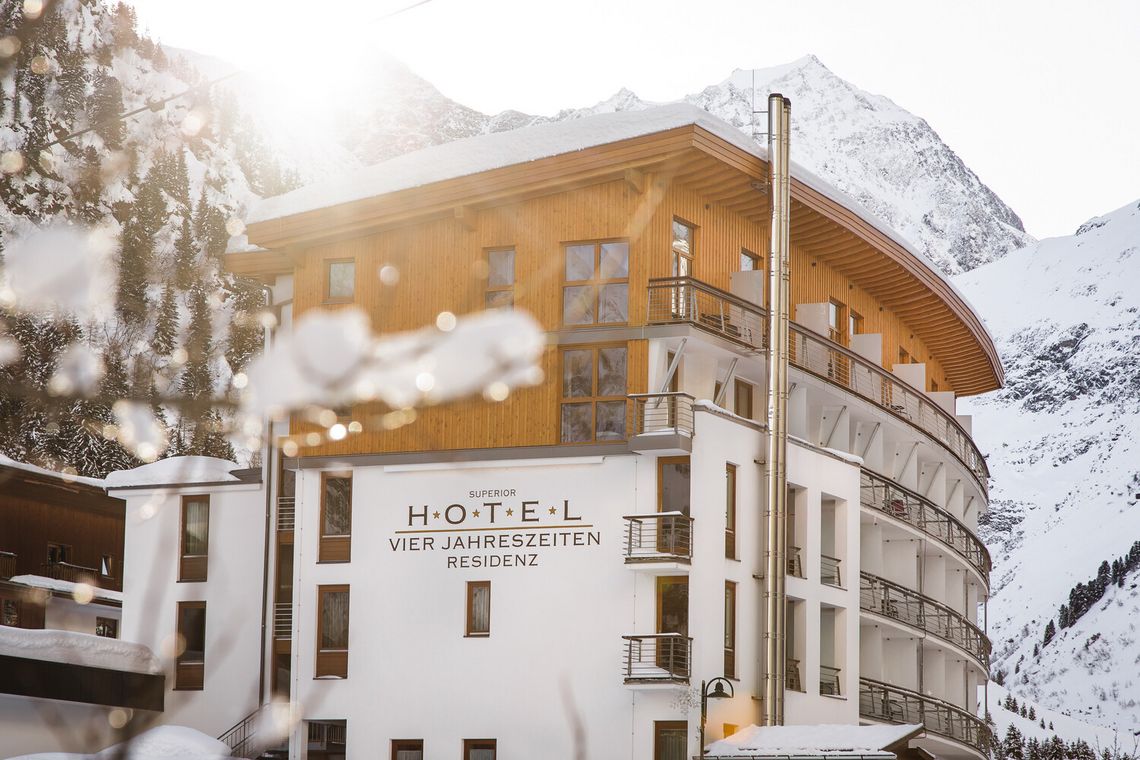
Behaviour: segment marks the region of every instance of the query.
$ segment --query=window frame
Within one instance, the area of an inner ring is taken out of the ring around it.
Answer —
[[[760,256],[745,247],[741,247],[739,263],[740,267],[739,271],[763,271],[762,261]],[[744,269],[743,264],[745,260],[749,260],[752,264],[751,269]]]
[[[333,678],[348,679],[348,662],[351,626],[351,593],[349,584],[317,585],[316,630],[314,645],[316,651],[314,665],[314,679]],[[324,606],[326,594],[345,593],[349,594],[345,620],[346,644],[344,649],[326,649],[322,647],[324,628]]]
[[[497,758],[497,739],[463,739],[463,760],[470,760],[472,750],[484,750],[489,749],[493,752],[493,757]]]
[[[726,483],[726,514],[725,537],[725,558],[734,560],[738,559],[736,549],[736,532],[738,497],[738,468],[736,464],[726,463],[725,467]]]
[[[47,542],[47,553],[46,560],[48,564],[70,564],[73,548],[72,544],[66,544],[58,542]],[[57,551],[57,559],[51,559],[53,546]]]
[[[211,501],[210,494],[183,494],[180,499],[179,546],[179,575],[178,582],[206,582],[208,578],[208,570],[210,523]],[[186,554],[187,530],[187,503],[205,501],[206,528],[204,541],[206,550],[204,554]]]
[[[848,308],[848,338],[857,335],[864,334],[864,319],[863,315],[851,308]]]
[[[356,285],[357,263],[354,257],[322,259],[323,275],[322,304],[344,304],[356,302]],[[352,295],[348,297],[334,297],[331,293],[331,269],[333,264],[345,264],[347,263],[353,264],[353,282]]]
[[[95,635],[102,637],[117,639],[119,638],[119,619],[97,616],[95,624]],[[103,633],[99,633],[100,626],[105,626],[109,624],[114,633],[113,637]]]
[[[194,609],[202,609],[202,638],[203,644],[201,661],[188,661],[184,659],[186,650],[185,643],[176,658],[175,669],[175,683],[173,689],[177,691],[204,691],[204,668],[206,656],[208,628],[207,605],[205,600],[177,602],[177,612],[175,632],[185,640],[182,621],[185,610]]]
[[[481,580],[479,581],[467,581],[465,587],[466,602],[465,607],[465,638],[486,638],[490,636],[491,630],[491,580]],[[487,588],[487,609],[486,618],[487,622],[485,631],[475,630],[474,611],[474,591],[479,588]]]
[[[725,600],[724,621],[725,625],[724,648],[724,676],[729,679],[736,680],[737,626],[737,582],[725,580]]]
[[[562,254],[561,267],[561,327],[567,329],[606,327],[630,324],[630,271],[632,263],[632,248],[629,238],[618,237],[564,242],[561,245]],[[566,291],[572,287],[589,287],[593,289],[593,321],[571,324],[566,321]],[[600,292],[605,285],[626,284],[626,321],[600,322]],[[567,280],[566,263],[567,252],[570,247],[594,245],[594,256],[592,277],[584,280]],[[620,243],[625,245],[627,254],[626,269],[626,276],[622,278],[603,278],[601,270],[603,245]]]
[[[737,416],[751,420],[755,420],[755,403],[754,405],[756,385],[746,380],[734,376],[733,383],[733,411]],[[745,388],[748,395],[746,395],[748,407],[747,414],[743,413],[745,411],[738,408],[738,402],[741,397],[741,393]]]
[[[320,486],[320,505],[318,519],[318,564],[327,563],[346,563],[351,561],[352,516],[353,506],[353,472],[349,470],[321,471]],[[334,479],[348,479],[348,534],[325,534],[327,499],[327,481]]]
[[[615,443],[628,441],[630,436],[629,403],[629,366],[630,352],[628,342],[559,346],[559,400],[557,414],[558,441],[560,445],[586,445],[598,443]],[[598,396],[599,386],[600,352],[604,350],[619,348],[625,351],[625,384],[624,393],[619,396]],[[592,351],[592,361],[591,395],[587,396],[566,396],[565,378],[567,353],[572,351]],[[565,440],[563,426],[563,408],[568,405],[589,403],[591,408],[590,439],[580,441]],[[619,438],[598,438],[597,421],[597,403],[614,402],[620,401],[624,403],[623,426],[623,435]]]
[[[834,342],[843,346],[847,345],[848,339],[846,333],[847,326],[846,322],[848,313],[848,308],[846,304],[834,298],[828,298],[828,316],[829,338]],[[831,317],[832,308],[835,310],[836,317],[834,325],[832,324]]]
[[[487,276],[484,288],[484,310],[497,309],[515,309],[515,297],[514,292],[517,281],[517,269],[518,257],[517,246],[507,246],[493,247],[484,249],[483,260],[486,265]],[[511,280],[509,285],[492,285],[490,279],[491,268],[490,259],[492,254],[507,252],[511,252]],[[489,301],[493,294],[509,294],[511,302],[507,305],[492,306]]]
[[[424,739],[393,739],[391,742],[391,760],[397,760],[398,753],[402,751],[419,751],[422,759],[424,750]]]

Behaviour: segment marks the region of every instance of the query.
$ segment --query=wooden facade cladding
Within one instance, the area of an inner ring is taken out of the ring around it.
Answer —
[[[514,305],[533,314],[545,330],[558,333],[561,346],[573,345],[573,334],[591,329],[562,326],[563,243],[618,238],[629,241],[629,327],[645,324],[648,280],[671,275],[671,222],[676,217],[696,227],[692,277],[728,291],[743,248],[757,254],[767,266],[767,196],[751,185],[765,176],[766,166],[758,157],[694,125],[250,225],[250,240],[278,250],[268,253],[230,254],[226,266],[244,274],[294,273],[294,316],[313,308],[344,308],[322,304],[326,261],[350,259],[356,263],[355,304],[369,315],[377,332],[396,332],[431,325],[441,310],[462,314],[483,309],[486,288],[480,263],[489,248],[515,248]],[[965,395],[999,387],[1002,373],[991,342],[975,316],[950,287],[900,244],[813,189],[797,181],[793,186],[792,251],[792,305],[838,300],[863,316],[862,332],[883,334],[883,363],[889,370],[901,347],[925,368],[936,387]],[[369,422],[380,409],[356,408],[353,417],[365,421],[365,433],[304,450],[310,456],[558,444],[559,356],[553,347],[541,360],[548,381],[538,387],[517,391],[502,405],[476,401],[421,411],[415,425],[385,432]],[[629,341],[628,392],[647,392],[647,343]],[[376,273],[387,264],[399,270],[399,284],[386,287]],[[305,423],[294,422],[294,434],[311,430]]]

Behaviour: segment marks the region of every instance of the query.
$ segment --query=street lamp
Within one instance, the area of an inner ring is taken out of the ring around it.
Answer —
[[[701,688],[700,742],[699,751],[699,757],[704,759],[705,747],[705,725],[707,717],[707,703],[709,699],[734,698],[734,689],[730,681],[723,677],[718,677],[709,682],[702,681]]]

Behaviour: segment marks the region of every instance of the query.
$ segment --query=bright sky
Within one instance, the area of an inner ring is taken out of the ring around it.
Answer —
[[[415,0],[240,0],[133,0],[143,26],[165,43],[224,58],[249,69],[298,58],[297,44],[332,71],[354,45],[387,51],[455,100],[487,113],[509,108],[540,114],[593,104],[625,86],[647,100],[672,100],[726,78],[732,69],[773,66],[812,52],[837,74],[865,90],[884,95],[928,121],[979,176],[1021,216],[1029,232],[1039,237],[1071,234],[1081,222],[1140,198],[1140,79],[1140,3],[1130,0],[1059,2],[1055,0],[960,0],[938,3],[909,0],[700,0],[573,0],[432,0],[389,19],[376,19]]]

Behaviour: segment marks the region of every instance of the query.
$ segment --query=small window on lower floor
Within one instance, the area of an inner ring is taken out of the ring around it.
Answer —
[[[497,743],[495,739],[464,739],[464,749],[463,760],[496,760],[497,754],[496,745]]]
[[[118,620],[111,618],[97,617],[96,620],[95,632],[97,636],[116,639],[118,638]]]
[[[467,609],[466,636],[471,637],[490,636],[490,605],[491,585],[490,581],[472,581],[467,583]]]
[[[423,760],[424,741],[420,739],[414,740],[393,740],[392,745],[391,760]]]
[[[317,635],[317,649],[315,677],[347,678],[349,642],[349,612],[350,594],[348,585],[328,585],[318,587]]]
[[[182,650],[177,657],[174,689],[179,690],[202,690],[204,686],[204,667],[206,636],[206,602],[202,601],[178,602],[177,630]]]
[[[10,599],[4,599],[0,601],[0,625],[15,627],[19,627],[19,604],[16,600]]]

